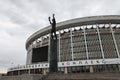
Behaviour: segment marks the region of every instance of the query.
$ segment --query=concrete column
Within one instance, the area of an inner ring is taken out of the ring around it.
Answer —
[[[47,75],[46,70],[47,69],[43,69],[43,75]]]
[[[30,74],[30,68],[28,71],[28,74]]]
[[[43,41],[43,37],[41,37],[41,41],[40,45],[42,46]]]
[[[73,53],[74,55],[73,50],[73,36],[72,32],[73,34],[71,27],[70,29],[70,34],[71,46],[72,58],[73,61],[74,59]]]
[[[93,66],[91,64],[90,69],[90,73],[91,73],[95,72],[93,70]]]
[[[60,49],[60,38],[61,38],[60,34],[61,34],[59,30],[59,39],[58,37],[59,41],[59,63],[61,60],[61,58],[60,55],[61,57],[60,52],[61,54]]]
[[[120,57],[120,56],[118,48],[116,41],[114,34],[114,32],[111,26],[111,22],[109,25],[111,30],[112,35],[115,46],[117,53],[119,59]]]
[[[18,69],[18,75],[20,75],[20,71]]]
[[[34,72],[32,73],[36,74],[35,71],[35,69],[33,69]]]
[[[49,37],[48,46],[48,56],[50,56],[50,37],[51,35],[49,33]],[[48,57],[48,62],[50,62],[50,57]],[[41,45],[42,47],[42,44]]]
[[[68,74],[68,71],[66,66],[64,69],[64,74]]]
[[[99,39],[101,51],[102,53],[102,57],[104,60],[104,53],[103,49],[102,42],[99,30],[99,26],[100,25],[96,24],[96,27]]]
[[[119,72],[120,70],[120,65],[118,64]]]
[[[12,76],[14,75],[13,71],[11,72]]]
[[[84,35],[85,45],[86,51],[87,59],[89,59],[88,52],[87,44],[86,35],[85,26],[83,30],[84,31]],[[86,27],[87,27],[87,26],[86,25]]]
[[[26,74],[28,74],[28,70],[26,68]]]

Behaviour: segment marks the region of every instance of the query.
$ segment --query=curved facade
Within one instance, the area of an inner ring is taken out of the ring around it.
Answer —
[[[120,69],[120,16],[118,15],[110,15],[108,16],[96,16],[81,18],[74,19],[58,23],[57,24],[57,33],[56,31],[58,38],[58,71],[61,72],[73,73],[74,72],[80,73],[85,72],[118,72]],[[44,70],[47,72],[49,72],[49,54],[50,38],[49,34],[51,27],[49,26],[36,32],[27,39],[26,44],[27,56],[26,65],[14,67],[15,68],[10,68],[8,72],[10,75],[12,71],[14,74],[31,73],[42,73],[43,69]]]

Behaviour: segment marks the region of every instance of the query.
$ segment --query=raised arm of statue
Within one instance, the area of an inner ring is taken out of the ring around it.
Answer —
[[[50,23],[52,26],[52,23],[50,19],[50,17],[48,17]]]

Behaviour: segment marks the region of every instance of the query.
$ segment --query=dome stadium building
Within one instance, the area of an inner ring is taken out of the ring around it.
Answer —
[[[57,41],[57,46],[58,64],[58,72],[63,73],[86,73],[105,72],[119,72],[120,70],[120,15],[109,15],[105,16],[94,16],[81,18],[73,19],[57,23],[56,27]],[[46,73],[49,72],[49,60],[50,60],[49,56],[50,50],[49,52],[50,46],[50,34],[51,26],[48,26],[36,32],[29,37],[26,42],[27,57],[26,61],[26,65],[22,65],[13,67],[8,69],[8,75],[31,74],[40,74],[44,72]]]

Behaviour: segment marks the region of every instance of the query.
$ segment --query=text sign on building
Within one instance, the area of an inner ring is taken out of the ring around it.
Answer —
[[[74,66],[78,66],[91,65],[96,65],[109,64],[120,64],[120,59],[116,58],[114,59],[104,59],[90,60],[83,60],[75,61],[71,61],[59,62],[58,65],[59,67],[63,67]]]
[[[76,66],[81,66],[94,65],[98,65],[111,64],[120,64],[120,58],[115,58],[113,59],[98,59],[94,60],[96,59],[92,60],[86,60],[72,61],[58,62],[58,67],[63,67]],[[37,64],[27,65],[14,67],[9,69],[9,71],[19,70],[26,69],[30,69],[43,68],[49,68],[49,63],[39,63]]]

